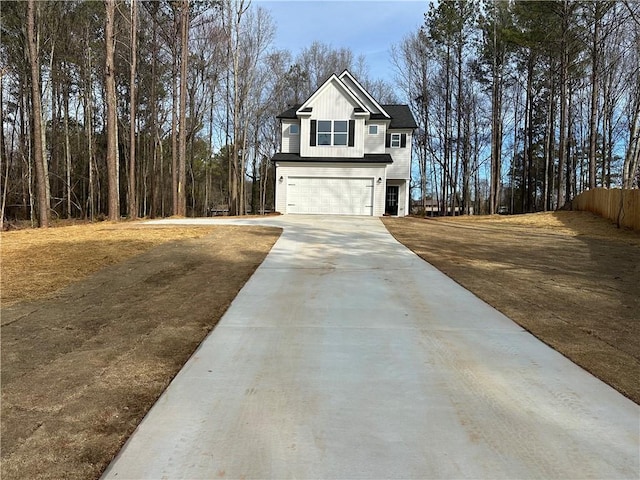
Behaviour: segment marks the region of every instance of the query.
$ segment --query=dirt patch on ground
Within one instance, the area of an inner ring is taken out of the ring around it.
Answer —
[[[440,270],[512,319],[539,338],[634,401],[640,404],[640,265],[640,233],[618,229],[608,221],[586,212],[556,212],[504,217],[498,216],[425,219],[407,218],[385,218],[384,223],[395,238]]]
[[[167,385],[226,310],[236,294],[260,264],[280,234],[280,229],[261,227],[161,227],[103,224],[55,229],[2,233],[2,244],[2,397],[1,414],[2,432],[2,479],[23,478],[80,479],[97,478]]]

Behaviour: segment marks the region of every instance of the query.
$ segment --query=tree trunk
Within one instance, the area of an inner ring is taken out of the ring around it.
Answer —
[[[49,77],[49,82],[44,82],[45,88],[44,87],[43,98],[50,96],[50,105],[51,119],[49,123],[49,137],[50,141],[49,154],[49,163],[54,175],[48,175],[50,192],[49,197],[54,199],[52,211],[56,212],[57,201],[61,196],[60,173],[60,161],[58,144],[59,118],[58,86],[57,81],[60,75],[59,70],[59,65],[55,56],[55,38],[50,37],[49,63],[48,67]],[[43,154],[45,159],[47,149],[46,145],[47,135],[46,127],[47,123],[46,119],[43,119],[44,127],[42,131]]]
[[[242,12],[242,1],[238,6],[238,10],[235,14],[234,23],[234,29],[232,38],[233,44],[233,72],[234,94],[233,117],[233,138],[232,161],[232,182],[230,188],[231,202],[230,215],[239,215],[239,194],[238,190],[239,168],[238,148],[239,134],[239,111],[240,99],[239,84],[240,80],[239,63],[239,43],[240,35],[239,28]]]
[[[599,83],[599,57],[601,12],[601,3],[596,1],[592,5],[594,12],[594,20],[593,35],[591,49],[591,98],[590,110],[589,133],[589,150],[588,154],[589,158],[589,189],[594,189],[596,186],[596,170],[597,138],[597,117],[598,105]]]
[[[450,46],[447,44],[446,51],[445,82],[445,90],[444,135],[443,162],[444,170],[442,180],[442,215],[448,215],[448,209],[447,198],[448,190],[448,178],[450,175],[450,158],[451,154],[450,141],[450,117],[451,107],[450,70]]]
[[[531,145],[532,127],[531,123],[532,117],[533,80],[534,66],[536,62],[534,53],[530,51],[527,67],[527,73],[525,99],[523,138],[523,156],[521,176],[521,212],[526,214],[529,210],[529,176],[531,161]]]
[[[4,169],[5,172],[1,187],[2,197],[0,211],[0,231],[3,231],[4,227],[4,221],[8,186],[9,174],[9,168],[10,162],[8,153],[5,147],[6,143],[5,138],[4,128],[0,128],[0,171]],[[3,87],[4,83],[2,77],[3,73],[0,72],[0,104],[5,106],[4,91]],[[4,108],[0,108],[0,125],[4,125],[4,114],[5,110]],[[15,123],[14,125],[14,132],[15,130]]]
[[[515,168],[518,151],[518,143],[519,117],[519,102],[521,95],[521,89],[519,81],[515,87],[514,104],[513,138],[512,155],[510,170],[510,213],[515,213]],[[524,148],[524,140],[523,142],[523,150]]]
[[[92,69],[91,52],[89,40],[89,33],[87,28],[85,40],[86,40],[85,47],[85,82],[84,89],[85,127],[87,142],[88,178],[89,186],[87,207],[88,213],[88,217],[93,223],[95,216],[95,186],[94,171],[93,144],[93,106],[92,97],[93,93]]]
[[[251,1],[238,0],[235,7],[232,39],[233,45],[233,80],[234,86],[233,139],[233,164],[232,195],[235,199],[235,211],[229,213],[240,215],[244,215],[246,207],[245,188],[246,144],[249,118],[242,118],[247,115],[245,107],[248,94],[248,87],[241,88],[241,84],[251,85],[255,67],[255,62],[248,67],[241,67],[240,63],[242,34],[241,25],[243,17],[251,5]]]
[[[537,56],[533,56],[529,65],[527,92],[528,102],[527,117],[527,129],[526,160],[526,207],[523,213],[532,213],[535,209],[535,194],[536,192],[533,173],[534,169],[534,148],[533,144],[534,140],[534,106],[533,101],[534,97],[533,86],[534,66],[537,60]]]
[[[461,165],[461,160],[463,147],[462,142],[462,109],[463,101],[462,96],[463,86],[462,71],[463,61],[462,56],[463,44],[462,31],[460,31],[456,52],[457,69],[456,116],[456,157],[454,170],[454,174],[452,180],[452,214],[456,216],[456,208],[459,207],[458,194],[458,182]]]
[[[491,196],[490,207],[490,214],[495,214],[500,204],[501,193],[502,143],[502,82],[501,75],[496,71],[493,78],[492,93],[492,118],[491,167],[490,198]]]
[[[159,180],[157,150],[158,124],[160,123],[157,118],[157,61],[158,43],[157,8],[156,4],[152,4],[151,10],[152,20],[151,68],[151,92],[150,97],[151,121],[151,137],[150,141],[152,162],[151,160],[150,184],[151,196],[151,205],[149,211],[150,218],[155,218],[159,211],[159,199],[162,185]]]
[[[178,163],[178,195],[177,210],[176,214],[179,216],[186,216],[186,137],[187,133],[186,116],[187,73],[187,69],[189,49],[188,42],[189,18],[189,0],[182,0],[181,9],[181,51],[180,74],[180,106],[179,129],[178,144],[179,142]]]
[[[130,21],[131,21],[130,40],[131,44],[130,73],[130,121],[129,176],[129,203],[128,208],[130,219],[136,219],[138,215],[137,208],[136,181],[136,103],[137,99],[136,80],[137,56],[137,0],[131,0]]]
[[[72,202],[71,195],[72,197],[71,176],[71,153],[70,146],[69,123],[69,100],[70,94],[68,85],[66,85],[64,89],[64,124],[65,146],[65,158],[66,188],[66,212],[67,218],[71,218],[72,214],[72,210],[71,208]]]
[[[176,44],[174,44],[173,54],[172,75],[172,117],[171,122],[172,168],[172,214],[177,215],[179,210],[178,177],[178,100],[178,53]],[[178,27],[179,19],[178,15],[174,12],[174,33],[177,35],[179,31]]]
[[[639,126],[640,122],[640,98],[636,97],[634,111],[630,120],[629,131],[629,141],[626,152],[623,167],[623,188],[627,189],[632,188],[637,175],[640,162],[640,130]],[[636,95],[640,95],[640,81],[639,83]]]
[[[545,151],[544,187],[543,192],[544,197],[543,202],[543,210],[548,211],[551,206],[552,177],[551,175],[554,155],[555,141],[554,133],[555,117],[555,90],[552,77],[550,79],[550,86],[549,99],[547,107],[548,111],[547,116],[547,124],[545,128],[545,143],[544,147]]]
[[[45,228],[49,226],[49,211],[50,205],[47,170],[44,156],[42,139],[43,135],[42,122],[42,111],[40,85],[39,43],[36,32],[36,9],[35,0],[28,0],[27,9],[27,38],[31,77],[31,98],[32,113],[31,117],[33,146],[33,155],[36,173],[37,196],[38,202],[38,223],[40,227]]]
[[[567,33],[569,28],[568,19],[568,5],[567,0],[563,0],[562,5],[562,35],[560,49],[560,127],[559,136],[558,167],[558,208],[562,208],[566,200],[565,177],[565,171],[567,160],[568,147],[567,143],[568,141],[567,134],[569,122],[568,113],[569,103],[568,92],[568,76],[569,64],[567,38]]]
[[[114,0],[105,0],[106,13],[105,32],[106,53],[105,60],[105,69],[106,123],[107,150],[106,154],[108,189],[108,216],[111,221],[118,221],[120,217],[119,178],[118,135],[117,128],[117,110],[116,99],[114,55],[116,40],[114,27],[116,6]]]
[[[575,183],[573,177],[575,172],[574,159],[573,155],[572,155],[571,140],[573,136],[572,124],[570,120],[567,124],[567,132],[566,136],[567,140],[566,145],[566,171],[565,180],[566,184],[565,189],[565,202],[570,202],[574,196]],[[567,118],[571,120],[573,112],[571,100],[573,95],[573,91],[570,87],[568,90],[567,109]]]

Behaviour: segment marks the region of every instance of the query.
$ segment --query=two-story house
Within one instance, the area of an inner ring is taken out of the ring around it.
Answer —
[[[381,216],[385,214],[401,216],[409,215],[409,190],[412,150],[412,133],[417,126],[408,105],[380,105],[347,70],[339,76],[333,75],[301,105],[297,105],[279,115],[282,128],[281,152],[276,154],[272,159],[276,166],[276,210],[284,214],[335,214]]]

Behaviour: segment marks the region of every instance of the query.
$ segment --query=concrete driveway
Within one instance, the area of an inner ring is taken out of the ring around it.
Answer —
[[[601,479],[640,478],[640,407],[563,357],[396,242],[377,218],[286,216],[266,219],[244,219],[233,222],[284,226],[284,233],[216,327],[170,385],[105,473],[104,478],[368,479],[489,478]],[[211,222],[204,219],[171,222]]]

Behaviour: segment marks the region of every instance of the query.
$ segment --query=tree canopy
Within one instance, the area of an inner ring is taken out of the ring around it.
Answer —
[[[420,127],[414,138],[413,198],[437,201],[441,213],[525,212],[560,208],[582,190],[598,186],[637,188],[640,147],[640,12],[637,2],[452,0],[435,3],[426,9],[423,26],[391,48],[396,86],[369,76],[365,58],[346,48],[315,42],[295,53],[273,48],[276,26],[268,11],[245,0],[181,1],[109,0],[102,2],[53,0],[46,2],[4,2],[1,14],[2,126],[0,138],[2,219],[28,219],[45,227],[51,218],[160,217],[174,215],[202,216],[218,210],[234,214],[263,213],[273,209],[274,181],[270,159],[280,146],[277,114],[303,101],[332,74],[348,68],[381,103],[408,102]]]

